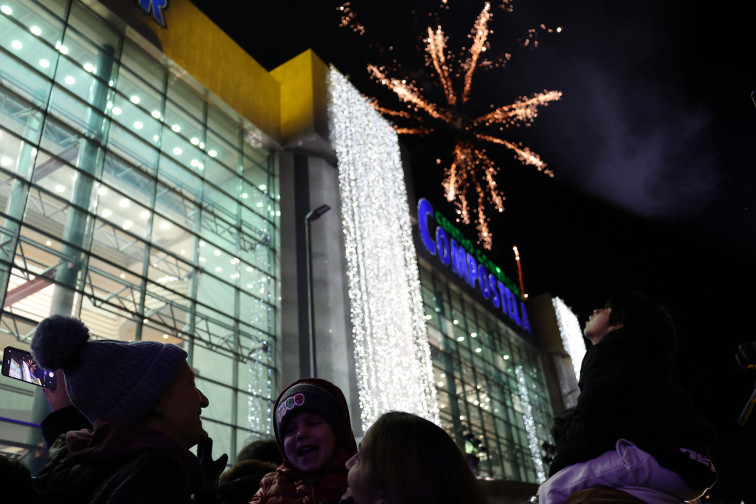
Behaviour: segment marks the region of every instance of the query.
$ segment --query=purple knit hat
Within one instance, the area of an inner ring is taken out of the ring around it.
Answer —
[[[187,359],[187,353],[175,345],[149,341],[127,342],[110,340],[88,341],[90,337],[89,330],[79,319],[54,315],[44,320],[37,326],[31,345],[33,357],[41,367],[52,370],[63,369],[65,375],[66,389],[72,402],[92,423],[101,417],[116,417],[139,421],[143,420],[156,404],[172,382],[181,365]]]

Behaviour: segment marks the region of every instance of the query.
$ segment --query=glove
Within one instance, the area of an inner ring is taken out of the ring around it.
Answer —
[[[205,503],[219,502],[217,495],[218,478],[225,468],[228,460],[228,455],[224,453],[217,460],[213,460],[212,455],[212,447],[213,443],[212,439],[208,436],[197,445],[197,457],[200,463],[203,474],[203,490],[195,495],[193,500],[194,504]]]
[[[197,449],[197,458],[199,459],[203,472],[204,477],[207,479],[216,481],[225,468],[228,460],[228,455],[224,453],[217,460],[213,460],[212,455],[212,449],[213,441],[209,436],[198,444]]]

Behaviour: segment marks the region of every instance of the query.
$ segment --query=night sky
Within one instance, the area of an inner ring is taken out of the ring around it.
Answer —
[[[667,306],[679,325],[680,349],[675,376],[721,433],[714,459],[720,470],[720,482],[710,495],[733,502],[755,502],[752,479],[756,472],[756,414],[746,427],[737,426],[737,418],[754,388],[756,376],[741,370],[734,357],[739,344],[756,340],[753,327],[756,238],[754,187],[756,180],[756,108],[750,93],[756,89],[756,2],[748,0],[701,3],[679,0],[600,1],[515,1],[513,14],[494,9],[489,55],[510,52],[511,58],[504,68],[476,72],[470,101],[481,107],[506,105],[521,96],[548,89],[563,91],[563,99],[542,109],[531,127],[502,132],[505,139],[522,141],[536,151],[555,173],[554,179],[518,163],[504,147],[483,146],[501,169],[498,182],[506,198],[506,212],[491,216],[495,252],[491,258],[515,280],[517,275],[511,246],[518,245],[522,259],[525,291],[532,296],[547,292],[560,297],[575,310],[582,322],[615,291],[638,287]],[[338,3],[330,0],[230,1],[192,0],[266,69],[271,69],[309,48],[348,76],[362,92],[395,109],[402,105],[367,76],[367,63],[402,69],[392,76],[413,78],[433,96],[432,75],[425,67],[417,41],[433,18],[438,20],[450,36],[450,49],[463,43],[484,3],[476,0],[448,0],[448,11],[438,2],[402,0],[350,2],[366,30],[364,37],[339,27]],[[414,191],[450,217],[455,209],[445,202],[440,184],[442,175],[434,160],[449,155],[449,139],[440,134],[421,138],[403,138],[412,156]],[[520,44],[529,27],[538,29],[538,48]],[[474,228],[459,225],[469,238],[478,236]],[[543,23],[547,28],[563,27],[558,35],[537,28]]]

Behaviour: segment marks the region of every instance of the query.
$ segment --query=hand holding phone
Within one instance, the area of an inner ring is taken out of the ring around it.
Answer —
[[[9,346],[5,348],[3,353],[2,372],[3,375],[45,388],[56,389],[57,387],[56,372],[44,369],[37,365],[30,352]]]
[[[55,370],[55,378],[57,382],[57,388],[44,387],[43,392],[47,399],[49,405],[52,411],[56,411],[65,407],[73,405],[65,387],[65,378],[62,369]]]

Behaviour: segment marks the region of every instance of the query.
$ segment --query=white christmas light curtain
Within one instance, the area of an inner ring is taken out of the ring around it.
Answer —
[[[552,301],[562,342],[564,348],[570,356],[575,374],[577,379],[579,379],[582,362],[586,349],[580,324],[576,315],[566,304],[561,298],[555,296]]]
[[[430,350],[424,318],[417,260],[411,233],[410,215],[397,135],[390,125],[338,71],[331,67],[328,79],[330,140],[337,154],[349,293],[362,426],[365,431],[382,413],[393,409],[415,413],[436,423],[440,422],[432,369]]]

